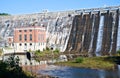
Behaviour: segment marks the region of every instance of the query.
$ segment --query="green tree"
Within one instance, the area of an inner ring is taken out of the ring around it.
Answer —
[[[11,14],[5,13],[0,13],[0,16],[6,16]]]
[[[0,61],[0,78],[33,78],[30,74],[28,75],[25,73],[19,65],[19,57],[16,57],[16,59],[13,55],[9,57],[8,60],[4,61],[6,62]]]

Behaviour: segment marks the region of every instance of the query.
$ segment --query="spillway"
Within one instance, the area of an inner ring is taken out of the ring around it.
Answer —
[[[116,51],[120,50],[120,12],[119,8],[111,8],[109,9],[104,9],[96,11],[83,12],[78,15],[75,16],[73,20],[73,23],[71,33],[69,38],[68,45],[66,49],[66,51],[76,52],[82,54],[87,54],[89,56],[95,56],[108,55],[112,55],[116,54]]]

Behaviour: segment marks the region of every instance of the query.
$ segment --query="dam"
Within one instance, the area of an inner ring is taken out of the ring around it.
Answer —
[[[46,28],[47,32],[47,47],[51,47],[52,45],[55,49],[56,48],[60,49],[61,52],[76,52],[82,54],[86,54],[91,56],[108,55],[112,55],[116,54],[116,51],[120,50],[120,6],[111,6],[109,7],[94,8],[88,9],[84,9],[67,11],[53,12],[49,12],[45,11],[40,13],[30,14],[16,15],[4,16],[0,16],[0,42],[2,46],[6,46],[7,44],[6,39],[8,36],[12,36],[14,35],[13,32],[15,27],[30,26],[32,25],[43,26]]]
[[[116,51],[120,49],[120,34],[119,36],[120,32],[120,12],[118,8],[110,8],[106,10],[102,9],[101,9],[98,11],[93,10],[86,13],[85,12],[81,12],[80,15],[76,15],[74,18],[72,26],[72,28],[70,36],[68,43],[67,49],[65,49],[69,51],[69,48],[73,48],[71,50],[75,52],[76,51],[81,53],[85,53],[99,56],[100,55],[112,55],[116,53]]]

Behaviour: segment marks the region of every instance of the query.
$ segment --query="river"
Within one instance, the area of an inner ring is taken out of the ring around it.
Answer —
[[[112,71],[108,70],[110,71],[104,70],[92,69],[84,68],[80,68],[72,67],[58,66],[51,65],[47,66],[44,70],[41,70],[38,72],[44,75],[48,75],[53,76],[59,78],[120,78],[120,67],[119,65],[118,70],[113,70],[115,71],[110,70]]]

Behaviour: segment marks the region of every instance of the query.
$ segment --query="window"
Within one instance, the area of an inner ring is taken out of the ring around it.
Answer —
[[[22,39],[22,35],[19,35],[19,41],[23,40]]]
[[[27,46],[26,42],[24,45]]]
[[[21,42],[19,45],[20,46],[22,46]]]
[[[30,46],[32,46],[32,43],[30,43]]]
[[[31,28],[29,31],[32,32]]]
[[[27,35],[25,33],[24,38],[24,40],[27,41]]]
[[[22,30],[19,30],[19,32],[22,32]]]
[[[27,30],[24,30],[24,32],[27,32]]]
[[[32,41],[32,34],[30,34],[30,41]]]

